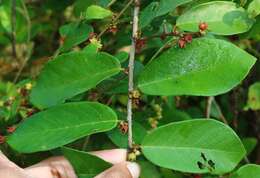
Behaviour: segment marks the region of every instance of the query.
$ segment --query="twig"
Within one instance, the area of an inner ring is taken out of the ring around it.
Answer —
[[[12,33],[11,31],[12,47],[12,53],[14,58],[17,58],[16,45],[16,0],[12,0],[11,18],[11,27]]]
[[[216,108],[218,111],[220,115],[220,120],[221,118],[222,122],[228,125],[228,121],[227,120],[223,114],[220,107],[216,101],[214,97],[213,100],[213,101],[216,107]]]
[[[185,34],[186,34],[192,35],[196,37],[200,37],[202,35],[198,32],[192,32],[184,33],[184,34],[182,33],[168,32],[169,33],[164,32],[161,34],[157,34],[146,37],[143,37],[148,40],[150,39],[159,38],[165,38],[170,36],[181,37]]]
[[[260,53],[256,50],[253,48],[252,47],[250,43],[248,46],[247,44],[247,50],[259,59],[260,59]]]
[[[20,76],[23,70],[31,55],[32,51],[32,47],[30,47],[31,31],[31,22],[29,14],[26,6],[24,2],[25,1],[21,1],[21,2],[23,9],[24,12],[23,12],[27,22],[27,50],[26,48],[27,53],[25,58],[21,65],[21,66],[18,71],[14,80],[14,83],[16,83]]]
[[[214,99],[214,97],[212,96],[208,96],[210,97],[207,97],[206,112],[205,111],[206,118],[210,118],[211,111],[212,103]]]
[[[128,129],[128,144],[129,148],[131,148],[133,147],[132,128],[132,96],[131,96],[134,89],[134,65],[136,49],[136,40],[138,37],[138,29],[140,5],[140,0],[135,0],[134,14],[133,17],[133,24],[132,41],[129,60],[129,66],[128,64],[129,69],[129,73],[128,90],[128,95],[127,114],[127,119],[129,128]]]
[[[176,39],[174,38],[172,38],[164,44],[151,58],[148,63],[148,64],[154,60],[165,48],[165,47],[173,41]]]
[[[86,151],[88,143],[89,143],[90,137],[91,136],[87,136],[84,141],[82,147],[82,151]]]
[[[135,0],[130,0],[125,6],[113,20],[115,22],[119,20],[119,19],[123,14],[129,7],[134,1]],[[107,30],[110,26],[110,23],[109,25],[105,27],[103,31],[102,31],[98,34],[97,38],[100,39],[100,38]]]
[[[112,0],[107,6],[107,7],[111,7],[117,0]]]

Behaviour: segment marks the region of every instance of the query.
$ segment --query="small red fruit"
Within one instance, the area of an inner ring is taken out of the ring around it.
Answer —
[[[109,32],[115,35],[118,31],[118,29],[116,25],[113,25],[109,27],[108,32]]]
[[[193,38],[191,34],[185,34],[187,35],[183,35],[185,36],[183,37],[186,42],[191,43]]]
[[[0,135],[0,144],[1,144],[5,143],[5,139],[6,141],[5,136]]]
[[[24,97],[26,97],[28,95],[28,91],[24,88],[21,88],[20,90],[20,94]]]
[[[145,47],[147,40],[146,38],[139,38],[141,39],[137,39],[136,42],[136,49],[137,53],[140,53],[143,47],[144,48]]]
[[[198,175],[193,175],[193,178],[202,178],[202,176],[197,174]]]
[[[201,32],[202,30],[202,32],[207,30],[208,28],[208,24],[205,22],[203,22],[199,24],[199,28]]]
[[[120,125],[118,126],[121,132],[121,133],[126,134],[128,131],[128,127],[129,127],[127,122],[122,121],[118,124]]]
[[[93,32],[92,31],[89,35],[89,38],[88,39],[90,40],[97,37],[97,34]]]
[[[186,40],[184,38],[180,38],[178,42],[179,47],[181,48],[185,48],[186,46]]]
[[[14,126],[10,126],[12,127],[8,127],[7,130],[8,133],[13,133],[16,129],[16,127]]]
[[[29,109],[26,114],[28,117],[29,117],[36,113],[38,111],[35,109]]]
[[[62,46],[64,43],[66,38],[64,37],[60,37],[59,42]]]

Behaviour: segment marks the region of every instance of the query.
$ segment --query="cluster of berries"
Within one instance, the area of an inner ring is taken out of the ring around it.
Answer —
[[[187,43],[191,43],[193,38],[191,34],[185,34],[179,38],[178,43],[179,47],[181,48],[185,48]],[[204,35],[206,31],[208,28],[208,24],[204,22],[203,22],[201,23],[200,23],[198,27],[199,27],[199,31],[201,35]],[[175,33],[177,33],[176,30]]]
[[[140,146],[138,145],[133,145],[133,147],[130,152],[129,152],[127,157],[128,161],[136,161],[137,157],[141,155]]]
[[[159,124],[159,120],[162,119],[162,109],[160,105],[159,104],[155,104],[154,106],[153,104],[153,109],[155,112],[155,116],[148,118],[148,121],[151,127],[153,128],[157,128],[158,124]]]
[[[134,105],[137,106],[139,105],[140,101],[141,95],[140,91],[136,90],[132,90],[134,91],[130,92],[129,97],[130,98],[132,99]]]

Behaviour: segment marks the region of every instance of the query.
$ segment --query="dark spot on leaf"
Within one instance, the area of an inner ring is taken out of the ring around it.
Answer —
[[[205,165],[199,161],[198,160],[197,164],[200,169],[204,169],[205,167]]]
[[[201,153],[201,156],[204,161],[207,161],[207,159],[204,153]]]
[[[208,163],[211,168],[215,169],[215,163],[211,160],[209,160]]]

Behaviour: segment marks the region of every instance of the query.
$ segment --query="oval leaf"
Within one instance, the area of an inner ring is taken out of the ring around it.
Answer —
[[[248,155],[254,150],[257,145],[257,139],[252,137],[247,137],[249,138],[244,138],[243,137],[242,142],[247,152],[247,156]]]
[[[241,82],[241,80],[245,78],[253,64],[255,63],[256,59],[241,49],[232,44],[222,40],[203,38],[195,40],[183,50],[177,47],[172,48],[150,63],[145,67],[144,71],[140,74],[138,86],[144,93],[154,95],[200,95],[207,96],[216,95],[227,92]]]
[[[214,34],[223,35],[229,35],[241,33],[248,31],[254,23],[254,20],[249,18],[247,12],[241,7],[238,8],[236,4],[232,2],[222,1],[214,1],[207,3],[201,4],[192,8],[177,19],[177,26],[183,30],[190,31],[194,32],[199,31],[198,24],[205,21],[208,25],[208,30]]]
[[[160,127],[146,136],[142,144],[142,149],[145,157],[155,164],[159,166],[180,171],[192,173],[205,173],[210,172],[214,174],[220,174],[228,172],[234,169],[236,166],[245,155],[245,150],[240,140],[233,130],[226,125],[218,121],[207,119],[198,119],[194,120],[173,123]]]
[[[32,103],[40,108],[46,108],[58,104],[63,103],[67,99],[81,93],[94,87],[100,82],[105,79],[117,73],[121,70],[120,65],[117,59],[105,53],[88,54],[84,52],[72,52],[67,54],[61,55],[56,58],[48,63],[43,70],[38,79],[36,85],[33,89],[30,98]]]
[[[102,159],[98,157],[93,155],[86,152],[76,150],[69,148],[64,147],[63,146],[62,151],[65,156],[69,161],[72,165],[79,178],[92,178],[96,176],[98,174],[104,171],[112,166],[112,164],[107,162]]]
[[[248,108],[254,110],[260,110],[260,82],[257,82],[253,84],[249,87],[248,98],[246,109]]]
[[[260,165],[250,164],[248,164],[244,166],[239,169],[235,174],[235,175],[232,176],[232,178],[259,178],[260,176]]]
[[[79,102],[77,103],[69,103],[53,107],[45,111],[36,114],[25,120],[17,129],[8,139],[8,143],[11,147],[20,152],[27,153],[48,150],[59,147],[74,141],[85,136],[95,133],[102,132],[110,130],[116,126],[117,122],[117,117],[115,113],[108,107],[104,105],[98,103],[84,102]],[[36,142],[31,140],[36,139]]]
[[[92,5],[88,7],[86,11],[86,14],[85,15],[87,20],[96,19],[101,19],[112,16],[114,14],[109,10],[105,9],[102,7],[96,5]]]
[[[85,41],[89,38],[89,35],[92,31],[93,33],[93,28],[89,25],[85,23],[81,22],[72,22],[74,23],[67,24],[63,26],[59,29],[59,31],[64,41],[60,49],[60,51],[67,51],[74,47],[75,46]]]
[[[260,13],[260,0],[253,0],[249,5],[247,11],[248,9],[248,13],[253,17],[255,17],[259,15]]]
[[[179,6],[189,2],[193,0],[160,0],[160,2],[153,2],[151,3],[142,10],[140,17],[140,28],[143,28],[150,24],[153,19],[157,17],[161,16],[174,10],[175,10],[175,8]]]

